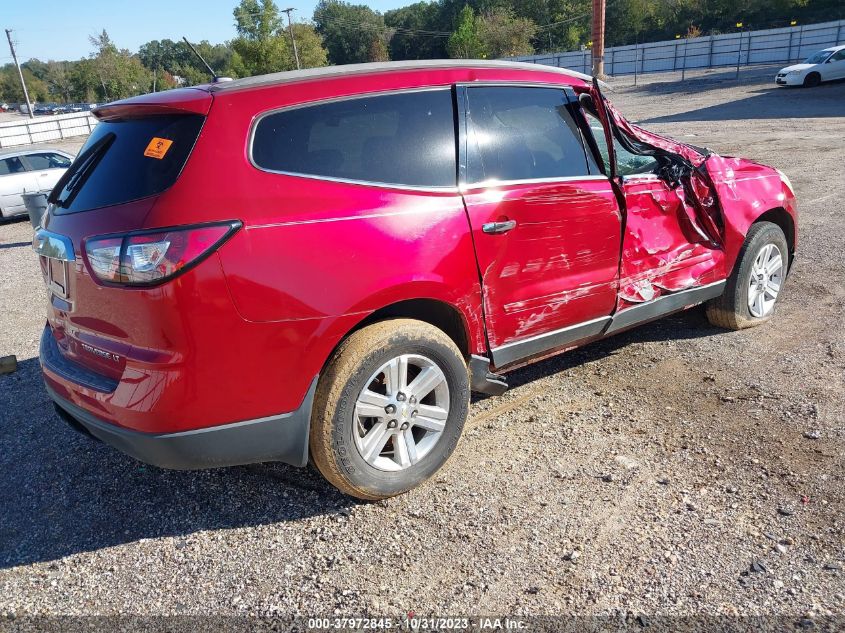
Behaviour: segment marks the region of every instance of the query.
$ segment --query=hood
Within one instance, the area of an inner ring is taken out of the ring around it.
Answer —
[[[799,63],[799,64],[792,65],[782,69],[778,72],[782,73],[786,73],[794,71],[801,71],[813,68],[816,64]]]

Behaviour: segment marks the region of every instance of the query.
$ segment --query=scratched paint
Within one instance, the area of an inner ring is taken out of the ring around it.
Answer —
[[[472,229],[479,267],[482,277],[488,339],[493,347],[609,314],[615,306],[621,236],[621,221],[616,200],[606,180],[593,180],[552,183],[525,183],[498,186],[494,195],[488,191],[464,191],[464,200]],[[511,217],[517,221],[517,229],[505,235],[485,234],[482,228],[485,223],[498,221]]]

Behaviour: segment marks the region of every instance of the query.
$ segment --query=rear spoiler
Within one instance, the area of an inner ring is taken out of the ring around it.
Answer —
[[[213,100],[212,95],[206,90],[195,88],[187,88],[143,95],[102,105],[91,111],[100,121],[111,121],[148,116],[175,114],[194,114],[207,115]]]

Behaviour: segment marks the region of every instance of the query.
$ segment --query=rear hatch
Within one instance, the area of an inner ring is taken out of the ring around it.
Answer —
[[[94,279],[83,254],[86,241],[95,236],[122,234],[143,228],[146,217],[161,195],[177,181],[200,134],[212,101],[211,95],[205,90],[188,89],[143,96],[102,107],[94,112],[100,120],[74,162],[51,193],[43,230],[36,237],[35,243],[49,295],[49,321],[58,351],[64,358],[104,376],[115,379],[121,377],[127,356],[138,343],[142,348],[154,341],[137,340],[133,333],[142,331],[136,319],[143,319],[135,304],[144,300],[123,288],[110,286]]]

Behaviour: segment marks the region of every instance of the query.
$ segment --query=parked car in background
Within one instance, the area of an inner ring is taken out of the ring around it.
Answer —
[[[771,318],[796,249],[796,200],[790,180],[772,167],[671,140],[631,124],[603,97],[599,83],[582,74],[542,65],[465,59],[351,65],[279,73],[151,94],[101,106],[95,113],[99,122],[71,168],[53,190],[44,226],[33,240],[50,294],[39,356],[48,393],[65,421],[141,460],[168,468],[202,468],[270,460],[303,466],[310,460],[339,489],[364,500],[401,494],[431,477],[454,452],[468,414],[470,390],[501,395],[510,370],[706,301],[710,322],[732,330],[763,324]]]
[[[69,167],[74,156],[61,150],[45,149],[37,150],[0,151],[0,217],[9,218],[26,213],[22,194],[27,192],[50,191]]]
[[[0,103],[0,111],[5,112],[9,111],[10,108],[8,104],[4,102],[2,103]]]
[[[780,70],[775,78],[777,85],[813,87],[823,82],[841,79],[845,79],[845,45],[827,48],[815,53],[802,63],[789,66]]]

